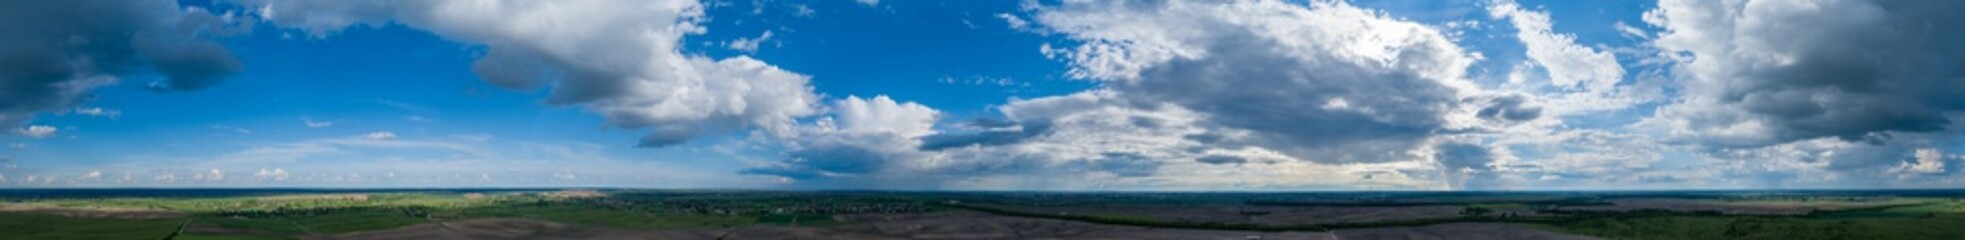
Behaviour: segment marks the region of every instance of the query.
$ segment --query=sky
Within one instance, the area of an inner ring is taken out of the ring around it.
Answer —
[[[532,1],[228,0],[142,1],[79,0],[0,2],[0,188],[137,187],[330,187],[334,188],[523,187],[1110,191],[1541,190],[1965,188],[1965,126],[1965,45],[1965,1],[1779,0],[1114,1],[1100,0],[983,1],[775,0]]]

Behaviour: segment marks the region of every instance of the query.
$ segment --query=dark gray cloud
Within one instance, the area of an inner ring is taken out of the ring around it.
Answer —
[[[1481,189],[1495,187],[1495,175],[1492,164],[1494,160],[1494,155],[1491,150],[1483,146],[1471,144],[1461,144],[1455,143],[1436,146],[1436,153],[1434,157],[1439,164],[1448,183],[1453,185],[1454,189]]]
[[[657,128],[649,133],[638,139],[636,146],[654,148],[665,147],[684,143],[696,135],[694,128],[679,128],[671,127],[669,128]]]
[[[1448,86],[1462,75],[1471,58],[1433,28],[1390,19],[1342,4],[1314,4],[1306,6],[1277,2],[1242,2],[1224,5],[1171,2],[1085,1],[1047,8],[1037,15],[1037,21],[1084,43],[1063,55],[1073,62],[1075,76],[1102,80],[1136,106],[1168,104],[1207,115],[1206,124],[1244,131],[1248,134],[1216,143],[1259,146],[1287,153],[1299,159],[1328,162],[1373,162],[1405,159],[1395,155],[1446,129],[1446,115],[1460,106],[1461,90]],[[1527,117],[1535,113],[1516,104],[1509,117]],[[1400,49],[1396,52],[1382,52],[1378,49]],[[1155,122],[1135,122],[1151,126]]]
[[[795,151],[790,154],[795,162],[805,167],[832,173],[851,174],[861,174],[870,173],[885,167],[887,162],[891,160],[887,153],[875,149],[846,145],[834,145],[809,148]]]
[[[140,49],[145,49],[147,58],[159,73],[166,77],[166,81],[153,83],[146,88],[159,91],[186,91],[203,89],[219,84],[227,77],[242,70],[243,64],[234,57],[230,50],[217,43],[204,41],[188,42],[150,43],[161,40],[138,41]]]
[[[1080,162],[1085,164],[1086,171],[1105,172],[1113,174],[1121,177],[1134,177],[1151,176],[1158,170],[1163,162],[1145,155],[1137,153],[1117,152],[1109,152],[1100,154],[1100,158]]]
[[[1411,73],[1372,71],[1363,66],[1325,63],[1332,59],[1307,59],[1275,53],[1271,48],[1281,43],[1245,35],[1229,34],[1209,47],[1210,57],[1196,59],[1180,59],[1144,70],[1141,80],[1115,84],[1114,88],[1130,94],[1137,101],[1166,101],[1200,112],[1208,113],[1211,121],[1229,127],[1251,130],[1258,139],[1247,140],[1252,144],[1284,150],[1306,159],[1334,161],[1379,161],[1383,156],[1358,156],[1354,152],[1381,152],[1402,150],[1442,128],[1442,116],[1455,102],[1455,92],[1435,82]],[[1343,102],[1346,107],[1330,107],[1332,102]]]
[[[892,157],[887,153],[875,149],[852,145],[827,145],[810,147],[793,151],[787,154],[790,159],[783,165],[754,168],[747,169],[739,172],[745,174],[773,175],[802,180],[817,179],[834,175],[856,175],[872,173],[886,167]]]
[[[1710,144],[1722,146],[1753,147],[1821,137],[1833,137],[1854,141],[1886,141],[1890,132],[1934,132],[1952,125],[1946,115],[1965,109],[1965,77],[1965,16],[1955,12],[1965,7],[1961,1],[1775,1],[1750,4],[1701,1],[1666,1],[1653,14],[1658,16],[1650,22],[1667,30],[1657,40],[1663,51],[1688,53],[1677,70],[1692,77],[1685,85],[1687,101],[1659,112],[1659,121]]]
[[[834,102],[831,115],[808,125],[801,125],[795,136],[784,139],[780,144],[787,149],[782,159],[766,165],[743,170],[740,174],[772,175],[798,180],[801,185],[820,186],[849,183],[874,183],[889,179],[906,167],[906,162],[919,161],[927,157],[916,150],[921,145],[920,138],[933,133],[932,127],[940,115],[938,111],[916,103],[895,101],[885,96],[866,98],[851,96]],[[916,182],[912,184],[931,184],[931,182]]]
[[[930,151],[956,147],[979,146],[993,146],[1017,143],[1043,134],[1050,130],[1051,123],[1044,122],[1021,124],[1004,121],[1002,122],[986,122],[990,128],[971,132],[956,132],[942,133],[926,136],[922,139],[921,150]]]
[[[1194,159],[1198,162],[1210,164],[1241,164],[1249,162],[1244,158],[1236,156],[1220,155],[1209,155]]]
[[[1489,121],[1508,122],[1518,122],[1532,120],[1541,117],[1541,107],[1529,106],[1525,104],[1527,101],[1525,96],[1517,95],[1509,95],[1509,96],[1494,98],[1488,106],[1480,109],[1475,116]]]
[[[208,39],[239,33],[248,27],[236,26],[224,18],[199,9],[185,9],[170,1],[117,1],[77,0],[73,1],[11,1],[0,3],[0,127],[10,127],[23,123],[37,112],[62,110],[87,99],[91,89],[116,83],[119,77],[138,74],[153,73],[163,76],[164,80],[153,84],[157,89],[177,91],[200,89],[214,85],[241,69],[241,65],[228,49]]]

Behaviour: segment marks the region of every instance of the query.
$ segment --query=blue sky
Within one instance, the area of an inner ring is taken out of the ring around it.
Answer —
[[[1948,188],[1965,184],[1957,118],[1965,107],[1949,96],[1965,92],[1965,46],[1958,45],[1965,20],[1936,10],[1958,5],[1943,1],[1422,1],[718,1],[426,2],[242,1],[11,3],[0,11],[0,61],[0,128],[0,187],[432,187],[579,186],[683,188],[1117,190],[1298,190]]]

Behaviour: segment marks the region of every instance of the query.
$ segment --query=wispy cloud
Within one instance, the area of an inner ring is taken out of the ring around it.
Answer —
[[[329,121],[316,121],[311,118],[303,117],[302,119],[304,125],[310,128],[323,128],[333,126],[335,122]]]
[[[122,113],[120,110],[95,107],[88,108],[78,108],[72,111],[76,114],[88,116],[115,118],[120,117]]]
[[[397,138],[395,133],[387,131],[378,131],[376,132],[372,132],[362,135],[362,139],[373,140],[394,140]]]
[[[221,131],[233,132],[241,134],[251,134],[254,132],[251,130],[239,127],[228,126],[224,125],[212,125],[208,128]]]
[[[52,136],[58,133],[57,128],[51,126],[41,125],[32,125],[23,127],[14,131],[15,133],[32,138],[44,138]]]

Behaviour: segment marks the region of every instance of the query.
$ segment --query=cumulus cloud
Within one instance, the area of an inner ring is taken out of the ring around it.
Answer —
[[[746,127],[757,127],[775,135],[791,134],[796,118],[816,113],[817,96],[808,85],[809,76],[789,72],[747,56],[716,59],[684,53],[680,48],[681,37],[706,31],[698,24],[703,18],[703,7],[697,1],[579,1],[575,2],[507,1],[242,1],[261,17],[281,27],[304,30],[319,38],[349,26],[395,24],[425,30],[448,39],[486,46],[486,51],[473,65],[473,71],[483,80],[505,88],[525,90],[550,87],[546,103],[554,105],[577,105],[604,116],[609,126],[653,131],[640,140],[640,146],[658,147],[679,144],[697,136]]]
[[[932,111],[913,110],[904,103],[852,97],[834,103],[833,116],[802,127],[799,137],[787,141],[786,159],[761,163],[745,173],[780,176],[804,186],[919,188],[1042,189],[1200,188],[1230,186],[1269,188],[1336,186],[1371,188],[1444,188],[1436,180],[1440,167],[1425,149],[1437,134],[1462,130],[1448,124],[1447,115],[1465,112],[1469,119],[1477,117],[1511,120],[1534,119],[1540,112],[1524,98],[1476,97],[1463,74],[1476,57],[1464,51],[1436,29],[1337,2],[1317,2],[1304,5],[1274,1],[1250,1],[1222,4],[1122,1],[1068,1],[1056,6],[1035,6],[1028,27],[1064,36],[1076,43],[1065,47],[1043,47],[1041,52],[1069,63],[1071,77],[1101,82],[1103,87],[1067,95],[1015,100],[995,108],[1002,118],[983,118],[935,128]]]
[[[82,0],[72,1],[0,3],[0,128],[22,125],[38,112],[62,111],[88,98],[92,89],[117,83],[121,76],[154,72],[165,79],[152,84],[152,89],[170,91],[196,90],[214,85],[243,66],[229,50],[209,38],[235,34],[248,28],[238,26],[232,14],[215,14],[201,9],[181,7],[171,1],[139,2]]]
[[[1059,6],[1041,7],[1034,21],[1081,43],[1077,46],[1047,50],[1071,63],[1070,76],[1101,80],[1136,103],[1169,103],[1208,115],[1206,122],[1241,131],[1242,135],[1220,139],[1226,144],[1259,145],[1308,160],[1346,162],[1393,161],[1435,133],[1450,130],[1445,120],[1473,87],[1463,79],[1466,69],[1475,59],[1435,28],[1390,17],[1340,2],[1311,2],[1308,6],[1276,1],[1242,1],[1225,4],[1172,1],[1068,1]]]
[[[1915,150],[1910,161],[1904,161],[1890,172],[1921,174],[1936,174],[1945,172],[1945,162],[1948,158],[1944,153],[1937,149],[1927,148],[1921,148]]]
[[[919,159],[918,153],[913,150],[920,145],[920,137],[935,133],[932,127],[940,114],[937,110],[912,102],[897,102],[886,96],[876,96],[870,99],[851,96],[833,102],[832,116],[819,119],[814,124],[803,126],[795,137],[784,139],[788,159],[749,169],[744,173],[773,175],[796,179],[841,178],[857,178],[863,175],[882,173],[897,161]]]
[[[1488,10],[1491,16],[1498,18],[1506,18],[1517,30],[1516,36],[1527,48],[1526,54],[1534,65],[1546,71],[1548,79],[1554,87],[1590,90],[1606,90],[1612,88],[1623,78],[1624,72],[1612,53],[1598,50],[1576,44],[1574,35],[1554,33],[1551,29],[1553,24],[1548,13],[1525,10],[1512,1],[1500,0],[1491,5]]]
[[[1490,3],[1487,9],[1490,17],[1507,21],[1515,30],[1514,38],[1524,46],[1526,59],[1513,65],[1512,69],[1507,69],[1507,82],[1494,91],[1528,93],[1530,104],[1544,110],[1542,114],[1560,120],[1565,117],[1598,115],[1622,110],[1648,103],[1666,101],[1668,81],[1654,70],[1638,70],[1637,79],[1626,81],[1627,70],[1618,60],[1616,51],[1637,52],[1643,47],[1624,48],[1583,46],[1574,34],[1554,32],[1555,23],[1550,12],[1526,9],[1511,0],[1498,0]],[[1640,31],[1633,28],[1623,28],[1622,31]]]
[[[32,138],[43,138],[55,135],[59,131],[55,127],[43,125],[32,125],[23,127],[14,131],[18,134]]]
[[[864,99],[852,96],[840,100],[834,104],[834,113],[838,120],[838,130],[862,133],[888,134],[906,138],[914,138],[934,133],[932,127],[939,115],[937,110],[912,102],[901,103],[893,100],[886,96],[882,95],[869,99]]]
[[[997,108],[1003,119],[982,118],[931,129],[935,112],[881,99],[859,100],[851,97],[835,102],[832,116],[803,127],[799,138],[787,139],[788,151],[782,160],[766,162],[744,173],[779,176],[797,186],[825,188],[985,189],[1201,189],[1234,185],[1249,188],[1280,188],[1322,186],[1355,186],[1401,188],[1428,188],[1411,175],[1432,167],[1407,161],[1388,164],[1325,165],[1295,159],[1277,152],[1251,146],[1215,147],[1196,139],[1210,130],[1201,123],[1202,115],[1170,104],[1138,105],[1110,90],[1095,90],[1066,95],[1013,101]],[[862,118],[855,115],[908,117]],[[1383,175],[1379,180],[1367,180],[1367,175]],[[883,123],[866,126],[854,123]]]
[[[1965,8],[1965,1],[1869,1],[1847,0],[1763,1],[1698,1],[1666,0],[1644,15],[1645,22],[1663,29],[1652,43],[1674,61],[1673,71],[1682,77],[1683,95],[1677,103],[1660,109],[1646,124],[1679,137],[1717,146],[1754,147],[1825,137],[1874,142],[1889,139],[1892,134],[1941,131],[1951,124],[1945,115],[1965,109],[1965,102],[1956,97],[1965,94],[1965,62],[1965,17],[1950,10]]]

